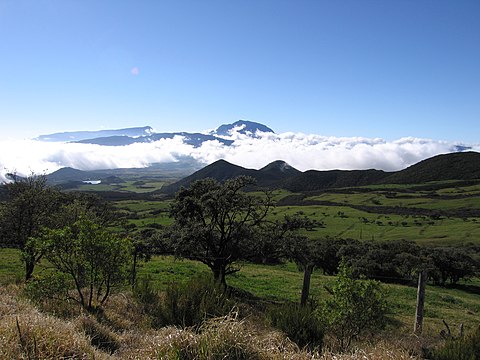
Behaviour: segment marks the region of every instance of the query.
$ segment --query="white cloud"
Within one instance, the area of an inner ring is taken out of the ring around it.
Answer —
[[[324,170],[337,169],[368,169],[372,168],[390,171],[402,169],[419,161],[441,153],[451,152],[457,144],[443,141],[413,138],[402,138],[395,141],[387,141],[378,138],[342,137],[328,137],[319,135],[287,132],[280,134],[258,133],[256,138],[237,133],[232,134],[231,140],[235,140],[231,146],[227,146],[217,141],[208,141],[198,148],[185,144],[179,136],[150,143],[139,143],[126,146],[114,147],[75,143],[56,143],[28,140],[0,142],[0,181],[5,181],[5,172],[14,171],[20,174],[39,173],[50,173],[62,167],[71,167],[84,170],[139,167],[146,167],[153,163],[171,162],[181,157],[190,156],[206,164],[222,159],[246,167],[258,169],[275,160],[283,160],[302,171],[310,169]],[[480,145],[472,145],[473,150],[480,151]]]

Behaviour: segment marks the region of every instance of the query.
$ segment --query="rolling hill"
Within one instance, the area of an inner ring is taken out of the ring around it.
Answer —
[[[428,159],[424,160],[405,169],[394,173],[384,178],[381,182],[387,184],[404,184],[421,183],[433,181],[462,180],[467,180],[480,179],[480,153],[470,151],[468,152],[460,152],[438,155]]]
[[[187,187],[194,181],[206,178],[212,178],[221,182],[241,175],[253,177],[257,182],[257,185],[261,187],[276,187],[286,179],[301,173],[299,170],[295,169],[283,161],[276,161],[259,170],[249,169],[236,165],[230,163],[224,160],[218,160],[193,174],[173,184],[166,186],[161,189],[162,193],[172,194],[179,190],[182,186]]]
[[[384,184],[418,184],[433,181],[466,180],[480,179],[480,153],[474,152],[462,152],[439,155],[422,161],[401,171],[393,172],[372,169],[366,170],[338,170],[322,171],[312,170],[301,172],[282,161],[276,161],[259,170],[247,169],[230,163],[224,160],[219,160],[208,166],[177,182],[163,188],[160,192],[172,194],[182,186],[186,187],[193,181],[209,177],[222,181],[241,175],[251,176],[256,179],[258,187],[283,188],[294,192],[315,191],[336,188]]]
[[[165,194],[174,194],[181,186],[188,187],[192,181],[210,177],[222,182],[240,175],[250,176],[256,179],[258,187],[276,189],[283,188],[293,192],[320,191],[326,189],[372,185],[391,184],[420,184],[433,181],[470,180],[480,179],[480,152],[464,152],[439,155],[422,161],[403,170],[395,172],[388,172],[373,169],[365,170],[332,170],[326,171],[310,170],[303,172],[298,170],[281,160],[275,161],[258,170],[245,168],[228,162],[224,160],[219,160],[205,167],[201,168],[197,162],[191,159],[185,159],[180,162],[161,164],[155,164],[148,168],[134,169],[121,169],[86,171],[82,171],[70,168],[63,168],[47,176],[49,182],[54,185],[70,182],[80,182],[84,180],[97,179],[102,180],[112,176],[120,178],[129,178],[143,176],[166,179],[179,178],[182,179],[164,187],[159,191]]]

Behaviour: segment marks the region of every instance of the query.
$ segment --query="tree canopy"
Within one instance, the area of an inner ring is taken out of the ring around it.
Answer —
[[[14,176],[14,181],[3,185],[6,195],[6,200],[0,208],[0,246],[17,248],[22,251],[22,258],[25,264],[25,280],[31,279],[36,263],[44,256],[41,250],[28,240],[38,236],[44,228],[53,229],[58,229],[75,223],[81,215],[85,216],[99,224],[106,225],[116,219],[112,206],[94,195],[78,193],[64,193],[48,184],[46,176],[33,174],[25,178]]]
[[[211,269],[216,280],[225,284],[225,276],[239,270],[233,265],[236,260],[253,258],[257,252],[260,236],[256,237],[259,226],[265,219],[272,205],[269,195],[261,196],[252,195],[244,192],[245,188],[254,183],[254,179],[245,176],[241,176],[221,183],[211,178],[196,181],[187,189],[183,188],[177,192],[170,214],[174,219],[170,234],[170,245],[176,256],[179,256],[200,261],[205,264]]]
[[[63,194],[51,187],[47,185],[46,176],[37,176],[33,175],[25,178],[19,178],[15,181],[4,185],[7,191],[7,201],[1,210],[0,223],[0,239],[2,246],[14,247],[22,250],[22,254],[25,265],[26,279],[30,278],[33,272],[35,264],[41,256],[37,249],[27,246],[28,239],[38,234],[42,227],[55,227],[57,220],[54,215],[58,210],[62,202]]]

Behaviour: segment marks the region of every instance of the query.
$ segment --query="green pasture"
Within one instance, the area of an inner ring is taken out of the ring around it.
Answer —
[[[438,194],[442,194],[451,195],[451,194],[458,195],[480,195],[480,185],[471,185],[473,186],[469,186],[457,187],[441,189],[437,191]]]
[[[164,186],[166,182],[155,179],[140,179],[138,180],[131,180],[119,183],[106,184],[102,183],[96,185],[86,184],[82,184],[78,186],[75,190],[82,191],[118,191],[140,193],[145,193],[154,191],[160,189]]]
[[[169,216],[170,201],[152,201],[130,200],[126,200],[124,201],[119,201],[115,202],[115,207],[122,212],[126,213],[129,223],[134,224],[138,227],[144,227],[152,224],[163,225],[168,225],[172,223],[172,219]]]
[[[361,240],[375,240],[382,241],[403,239],[416,241],[421,244],[444,245],[460,244],[466,242],[480,243],[480,219],[476,218],[467,219],[455,218],[442,218],[437,221],[425,216],[396,215],[392,214],[386,215],[362,211],[345,206],[283,206],[275,208],[270,218],[279,218],[285,215],[303,214],[322,223],[324,227],[318,227],[313,231],[308,231],[304,233],[311,238],[321,238],[327,236],[349,238]]]
[[[164,210],[168,210],[170,206],[171,201],[152,201],[130,200],[124,200],[115,202],[115,208],[122,209],[134,212],[146,212],[153,211],[161,209]]]
[[[461,218],[457,217],[435,217],[420,215],[396,214],[386,214],[363,211],[350,206],[364,205],[369,206],[373,209],[380,209],[384,206],[390,209],[397,207],[447,211],[480,210],[480,196],[473,195],[468,197],[446,199],[433,197],[422,191],[407,193],[386,193],[382,191],[373,190],[367,193],[363,192],[343,193],[327,192],[304,199],[327,201],[338,205],[303,205],[279,206],[275,207],[269,216],[269,220],[282,219],[284,215],[300,214],[305,215],[323,225],[313,230],[304,233],[311,238],[321,238],[326,236],[378,241],[399,240],[403,239],[416,241],[425,245],[452,245],[470,242],[480,244],[480,217]],[[116,202],[114,206],[126,212],[130,222],[141,228],[152,224],[167,225],[173,223],[168,213],[171,200],[156,201],[126,200]],[[470,192],[480,190],[480,184],[463,188],[456,187],[440,189],[444,194],[450,190],[449,196],[458,195],[458,191],[463,190]],[[278,201],[290,195],[298,195],[285,190],[277,190],[272,193],[274,201]],[[257,191],[254,195],[263,195]]]
[[[463,198],[455,198],[449,199],[429,197],[419,192],[406,194],[401,193],[387,194],[374,192],[372,193],[362,193],[344,194],[326,193],[316,196],[306,198],[306,200],[311,200],[326,201],[350,205],[383,206],[415,207],[436,210],[473,209],[480,209],[480,194],[474,196]],[[454,193],[447,194],[453,197]]]

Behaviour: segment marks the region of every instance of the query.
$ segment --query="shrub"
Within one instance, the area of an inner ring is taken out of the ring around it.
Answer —
[[[322,325],[316,316],[314,316],[314,310],[309,306],[300,306],[297,304],[291,303],[287,303],[280,306],[273,308],[269,311],[268,315],[273,326],[281,330],[294,342],[301,347],[306,347],[320,351],[322,346],[324,331]]]
[[[70,301],[69,296],[69,290],[71,286],[70,282],[66,275],[59,272],[53,271],[46,274],[34,275],[31,281],[26,284],[24,291],[25,296],[35,304],[42,311],[59,317],[68,318],[78,315],[81,310],[78,303]],[[72,306],[72,303],[77,305],[79,306]]]
[[[66,291],[69,287],[67,276],[65,274],[58,272],[53,272],[46,275],[38,275],[34,277],[31,281],[27,283],[25,289],[25,293],[29,299],[38,304],[42,303],[46,299],[57,299],[64,300],[67,296]]]
[[[131,241],[127,238],[122,238],[106,230],[99,225],[87,219],[80,219],[70,226],[54,230],[46,229],[39,238],[33,238],[29,240],[40,248],[45,257],[59,273],[68,278],[70,282],[52,280],[51,284],[56,287],[65,286],[64,293],[70,299],[77,302],[88,311],[92,312],[96,311],[98,306],[103,305],[110,295],[114,287],[125,281],[127,277],[127,271],[131,250]],[[69,292],[71,283],[76,291],[76,297]]]
[[[210,276],[201,275],[193,278],[188,282],[184,284],[178,283],[171,283],[163,293],[159,294],[156,290],[152,288],[148,281],[142,281],[135,291],[136,297],[143,306],[146,313],[152,317],[152,326],[156,328],[171,325],[187,327],[188,326],[198,326],[207,318],[226,315],[235,305],[234,301],[229,298],[222,285],[218,283]]]
[[[336,282],[331,290],[332,298],[326,301],[318,310],[317,315],[326,322],[327,330],[336,340],[341,350],[347,349],[355,338],[369,331],[371,332],[383,328],[386,322],[386,305],[385,296],[382,291],[378,282],[370,280],[358,280],[353,278],[350,267],[349,269],[342,260]]]

